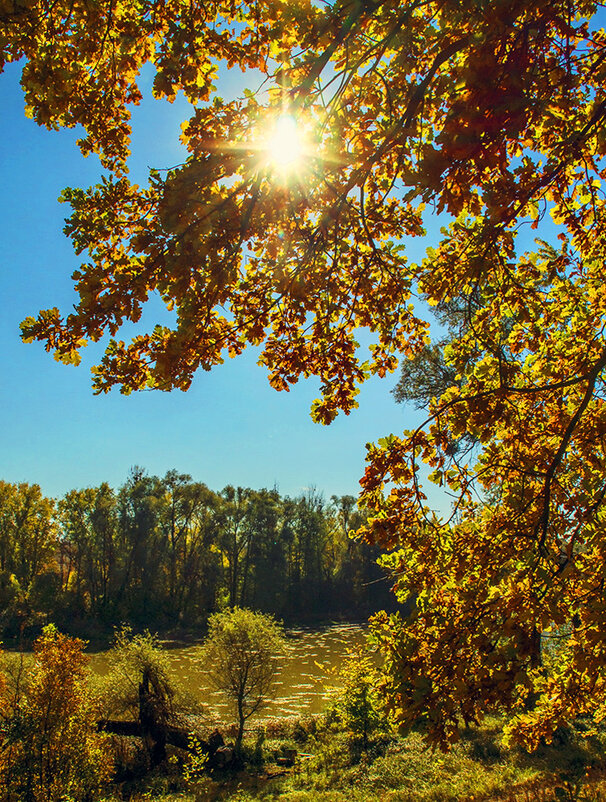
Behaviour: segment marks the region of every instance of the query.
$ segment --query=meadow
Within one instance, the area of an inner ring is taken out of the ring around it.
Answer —
[[[606,799],[606,763],[604,759],[605,733],[588,734],[579,727],[559,731],[552,744],[544,744],[532,755],[519,748],[506,748],[502,741],[502,718],[490,717],[480,726],[466,729],[459,742],[447,753],[427,749],[421,730],[402,736],[384,731],[376,733],[366,750],[362,749],[360,739],[345,728],[333,710],[321,716],[269,720],[250,732],[245,740],[246,765],[237,771],[217,770],[186,778],[179,758],[174,754],[166,770],[148,774],[142,782],[135,779],[123,782],[114,796],[106,797],[107,801],[156,799],[165,802],[212,802],[222,800],[245,802],[279,799],[289,802],[371,802],[451,802],[463,800],[490,802],[546,802],[556,800],[595,802]],[[291,749],[298,750],[293,767],[280,767],[279,758]]]

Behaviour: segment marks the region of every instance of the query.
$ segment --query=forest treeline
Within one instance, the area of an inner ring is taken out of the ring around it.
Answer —
[[[186,475],[171,471],[161,478],[134,467],[124,484],[115,491],[107,484],[70,491],[58,500],[45,497],[37,484],[0,482],[0,629],[7,637],[35,631],[49,620],[70,631],[96,632],[120,622],[157,628],[198,627],[213,611],[235,605],[272,613],[292,624],[334,617],[357,619],[393,603],[388,584],[376,563],[377,550],[348,537],[364,521],[353,496],[333,496],[328,503],[316,490],[294,498],[280,495],[277,490],[226,487],[217,493]]]

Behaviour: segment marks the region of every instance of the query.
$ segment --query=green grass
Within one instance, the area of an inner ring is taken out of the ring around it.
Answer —
[[[552,799],[585,802],[606,801],[606,735],[586,737],[579,731],[561,732],[553,745],[544,745],[531,756],[517,748],[507,749],[502,745],[500,721],[491,718],[483,726],[466,730],[461,739],[447,754],[426,749],[421,733],[400,737],[383,733],[377,734],[365,753],[353,738],[340,730],[337,723],[327,724],[321,718],[302,722],[278,722],[267,725],[261,740],[252,733],[244,745],[250,763],[240,772],[215,772],[194,782],[185,783],[176,756],[172,767],[127,785],[107,800],[129,799],[134,802],[152,799],[167,802],[268,802],[276,799],[293,802],[448,802],[473,800],[477,802],[547,802]],[[282,769],[275,762],[285,747],[298,748],[299,758],[292,769]]]

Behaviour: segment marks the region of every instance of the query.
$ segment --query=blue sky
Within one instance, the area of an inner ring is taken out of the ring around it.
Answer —
[[[329,495],[358,492],[364,468],[365,443],[415,425],[421,420],[419,412],[396,404],[390,392],[398,376],[368,381],[359,398],[359,409],[326,427],[312,423],[308,412],[320,384],[315,380],[302,381],[288,393],[272,391],[252,351],[208,373],[199,373],[188,393],[138,393],[124,398],[117,389],[105,396],[92,396],[89,370],[101,354],[98,346],[84,350],[82,364],[77,368],[56,363],[40,344],[24,345],[19,338],[19,321],[42,308],[57,306],[65,313],[75,301],[70,275],[80,262],[61,230],[69,209],[56,201],[65,186],[87,186],[98,181],[101,171],[97,158],[83,159],[76,146],[77,131],[48,132],[24,117],[19,65],[9,65],[0,79],[0,167],[3,179],[0,221],[0,356],[2,363],[0,386],[0,478],[13,482],[39,483],[46,495],[59,496],[73,488],[94,485],[106,480],[115,487],[124,481],[131,466],[140,465],[150,473],[161,475],[173,467],[218,490],[228,483],[256,488],[277,486],[283,494],[295,495],[312,486]],[[134,112],[132,178],[144,183],[148,167],[166,168],[181,161],[183,155],[178,144],[179,123],[186,117],[182,105],[148,100]],[[220,87],[224,97],[234,93],[253,79],[237,72]],[[153,323],[153,309],[146,318]]]

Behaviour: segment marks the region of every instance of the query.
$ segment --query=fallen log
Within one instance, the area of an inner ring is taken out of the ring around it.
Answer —
[[[140,737],[143,735],[141,726],[138,722],[132,721],[104,720],[97,722],[97,731],[101,731],[116,735]]]
[[[208,742],[198,738],[196,741],[196,750],[192,749],[189,743],[190,732],[183,728],[168,725],[163,727],[162,739],[166,744],[191,752],[201,749],[207,753],[212,752]],[[150,735],[149,731],[136,721],[106,720],[102,720],[97,723],[97,730],[120,736],[140,737],[142,738]]]

